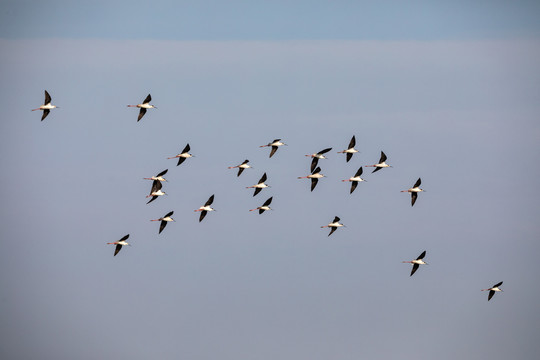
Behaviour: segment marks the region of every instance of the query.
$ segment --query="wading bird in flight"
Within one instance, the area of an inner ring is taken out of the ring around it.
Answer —
[[[422,260],[425,256],[426,255],[426,251],[423,251],[417,258],[417,259],[410,261],[403,261],[403,263],[409,263],[413,264],[413,265],[410,276],[411,276],[416,272],[419,267],[419,265],[427,265],[427,263]]]
[[[171,216],[173,215],[174,211],[171,211],[168,213],[163,217],[158,219],[150,220],[151,221],[161,221],[160,228],[158,234],[160,234],[163,230],[167,224],[167,222],[175,221],[174,220]]]
[[[311,179],[311,191],[313,191],[317,184],[319,178],[325,177],[324,175],[319,172],[321,171],[320,167],[318,167],[314,170],[313,170],[312,174],[302,177],[298,177],[298,179],[302,179],[307,178]]]
[[[328,225],[322,226],[320,227],[323,228],[327,228],[325,227],[331,228],[330,233],[327,235],[329,236],[339,227],[343,227],[344,225],[339,222],[340,220],[340,218],[336,216],[335,216],[334,220],[330,223]]]
[[[158,108],[153,105],[151,105],[149,104],[152,99],[150,94],[148,94],[148,95],[145,99],[141,104],[133,105],[127,105],[127,107],[135,107],[140,108],[139,114],[138,117],[137,122],[141,120],[142,118],[146,113],[147,109],[149,109],[153,108],[157,109]]]
[[[489,291],[488,297],[488,301],[492,298],[495,293],[495,292],[499,292],[504,291],[500,289],[499,286],[501,286],[503,282],[502,281],[494,285],[490,288],[486,289],[482,289],[481,291]]]
[[[249,160],[245,159],[244,162],[239,165],[235,166],[228,167],[228,169],[238,168],[238,171],[237,176],[240,176],[241,174],[244,170],[245,169],[251,168],[252,167],[248,164]]]
[[[193,211],[197,212],[201,212],[199,219],[199,222],[201,222],[209,211],[216,211],[210,205],[213,203],[214,199],[214,195],[212,195],[203,206],[196,210]]]
[[[193,157],[193,155],[191,154],[189,154],[190,148],[189,142],[185,147],[180,154],[176,154],[178,155],[171,157],[166,158],[168,159],[172,159],[179,158],[177,165],[178,166],[184,162],[187,158]]]
[[[353,154],[359,152],[354,147],[356,143],[355,137],[354,134],[350,141],[349,145],[347,149],[339,152],[337,153],[345,153],[346,155],[346,160],[348,163],[351,158],[352,158]]]
[[[413,187],[408,189],[409,190],[403,190],[400,192],[406,192],[411,193],[411,206],[413,206],[417,200],[418,192],[420,192],[425,191],[422,189],[418,187],[421,185],[421,178],[419,178],[416,182]]]
[[[348,179],[344,180],[341,181],[344,182],[351,182],[350,195],[355,190],[358,184],[358,182],[366,181],[359,176],[361,176],[363,172],[363,168],[361,166],[357,171],[354,176]]]
[[[47,90],[45,90],[45,97],[44,104],[39,107],[40,108],[32,109],[32,111],[43,110],[43,112],[41,120],[42,122],[49,114],[51,109],[58,108],[56,105],[52,105],[51,102],[51,97]]]
[[[385,152],[381,151],[381,156],[378,164],[371,165],[367,165],[364,167],[375,167],[375,168],[372,173],[373,173],[383,168],[390,167],[391,167],[390,165],[386,164],[387,156],[383,153]]]
[[[311,173],[315,169],[318,163],[319,159],[328,159],[323,155],[333,149],[331,148],[327,148],[313,154],[306,155],[304,156],[311,157],[312,159],[312,161],[310,169]]]
[[[253,196],[255,196],[264,188],[268,187],[270,186],[264,183],[267,179],[267,176],[265,172],[262,177],[260,179],[257,184],[247,187],[245,188],[255,188],[255,190]]]
[[[129,237],[129,234],[126,235],[118,241],[116,242],[106,243],[116,245],[115,251],[113,256],[116,256],[122,248],[122,246],[132,246],[126,241]]]
[[[288,145],[282,142],[281,143],[281,139],[276,139],[272,141],[274,142],[268,143],[269,144],[258,146],[261,147],[271,147],[271,151],[269,155],[269,159],[270,158],[274,155],[277,150],[279,146]]]
[[[249,211],[252,211],[259,210],[259,214],[263,214],[262,213],[267,210],[273,210],[268,206],[271,204],[273,197],[269,197],[263,204],[263,205],[254,209],[250,209]]]

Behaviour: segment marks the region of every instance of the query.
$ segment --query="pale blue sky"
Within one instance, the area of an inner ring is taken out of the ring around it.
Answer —
[[[538,9],[536,2],[426,2],[370,4],[359,2],[233,2],[225,8],[222,2],[96,2],[97,6],[54,2],[2,2],[0,17],[0,66],[2,199],[0,269],[0,356],[7,359],[310,359],[532,359],[539,352],[538,263],[540,227],[538,217],[540,55]],[[295,179],[308,173],[310,160],[303,155],[334,147],[320,166],[326,176],[311,194],[308,181]],[[383,149],[394,168],[364,172],[365,180],[352,195],[341,180],[352,176],[360,166],[376,163]],[[169,195],[146,205],[150,183],[142,179],[169,168],[164,189]],[[42,103],[44,89],[48,89],[57,108],[41,123],[39,113],[29,111]],[[156,106],[137,124],[137,110],[125,106],[140,102],[150,92]],[[413,185],[420,176],[425,190],[411,209],[409,195],[398,192]],[[410,278],[410,265],[400,262],[413,259],[425,249],[428,264]],[[189,141],[194,157],[178,167],[166,157],[176,155]],[[255,183],[267,171],[270,187],[254,198],[245,187]],[[199,223],[196,210],[214,193],[216,210]],[[158,236],[158,225],[148,221],[173,210],[175,220]],[[356,134],[358,152],[348,164],[339,153]],[[106,244],[129,233],[132,245],[113,257],[114,247]],[[269,159],[267,150],[258,147],[280,137],[288,144]],[[328,237],[322,226],[338,215],[347,226]],[[254,167],[239,177],[229,167],[247,158]],[[272,211],[260,215],[247,211],[262,203],[273,195]],[[483,289],[501,281],[503,290],[489,302]]]

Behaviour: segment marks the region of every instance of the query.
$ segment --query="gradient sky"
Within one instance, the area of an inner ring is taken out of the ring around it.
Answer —
[[[4,359],[306,359],[534,359],[540,351],[539,262],[540,90],[540,3],[532,1],[390,1],[374,2],[352,1],[154,1],[99,1],[82,4],[70,1],[3,1],[0,5],[0,59],[2,199],[0,269],[0,357]],[[303,155],[334,147],[320,164],[325,176],[311,194],[308,181],[295,179],[309,172],[310,160]],[[360,166],[377,163],[382,149],[393,167],[373,174],[366,167],[362,182],[351,196],[348,183],[339,181],[353,175]],[[168,168],[166,196],[146,205],[150,182],[142,179]],[[157,107],[137,123],[138,110],[125,107],[142,101],[150,92]],[[58,107],[41,123],[41,113],[29,111],[42,103],[45,88]],[[398,192],[411,187],[419,176],[426,191],[411,208],[409,195]],[[410,265],[401,261],[414,259],[425,249],[428,264],[410,278]],[[196,210],[214,193],[216,210],[199,223]],[[178,166],[166,157],[179,153],[188,142],[195,157]],[[173,210],[175,220],[158,236],[158,224],[147,221]],[[254,197],[245,187],[255,184],[264,171],[271,187]],[[348,164],[338,151],[345,149],[352,135],[356,135],[358,152]],[[263,145],[278,137],[287,143],[270,160]],[[105,245],[129,233],[131,245],[113,257],[114,246]],[[338,215],[346,226],[329,237],[323,226]],[[271,195],[274,209],[261,215],[247,211],[262,204]],[[239,177],[229,167],[246,159],[254,166]],[[501,281],[503,290],[489,302],[483,289]]]

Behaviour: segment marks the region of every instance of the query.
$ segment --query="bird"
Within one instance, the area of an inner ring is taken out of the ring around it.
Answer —
[[[228,169],[238,168],[238,170],[237,177],[241,175],[241,174],[244,170],[245,169],[251,168],[252,167],[248,164],[249,160],[247,158],[244,162],[239,165],[235,166],[228,167]]]
[[[176,154],[178,155],[171,157],[166,158],[168,159],[172,159],[179,158],[177,165],[178,166],[184,162],[187,158],[193,157],[193,155],[191,154],[189,154],[190,148],[189,142],[185,147],[180,154]]]
[[[158,108],[153,105],[151,105],[149,104],[152,99],[150,94],[148,94],[148,95],[145,99],[141,104],[133,105],[127,105],[127,107],[135,107],[140,108],[139,114],[138,117],[137,122],[141,120],[142,118],[146,113],[147,109],[149,109],[153,108],[157,109]]]
[[[496,291],[497,292],[502,292],[503,290],[499,288],[503,283],[502,281],[494,285],[493,286],[493,287],[487,289],[483,289],[480,291],[489,291],[488,297],[488,301],[492,298]]]
[[[427,265],[427,263],[422,260],[425,256],[426,255],[426,251],[423,251],[417,258],[417,259],[410,261],[403,261],[403,263],[409,263],[413,264],[413,265],[410,276],[412,276],[416,271],[419,267],[419,265]]]
[[[264,211],[269,210],[273,210],[268,206],[271,204],[273,197],[269,197],[263,204],[263,205],[258,207],[254,209],[250,209],[249,211],[252,211],[259,210],[259,214],[262,214]]]
[[[312,158],[312,162],[311,164],[310,171],[314,172],[312,171],[316,168],[319,159],[328,159],[322,154],[324,154],[332,150],[332,148],[327,148],[313,154],[306,155],[304,156],[310,157]]]
[[[162,186],[162,185],[161,181],[157,180],[154,180],[152,186],[150,194],[147,196],[146,197],[146,198],[153,197],[146,203],[148,204],[155,200],[159,196],[166,195],[166,193],[161,190]]]
[[[118,241],[116,242],[111,242],[106,244],[111,244],[116,245],[115,251],[113,256],[116,256],[122,248],[122,246],[131,246],[128,242],[124,241],[128,239],[130,235],[128,234],[127,234]]]
[[[43,110],[43,112],[41,120],[42,122],[49,114],[51,109],[58,108],[60,108],[55,105],[51,105],[51,97],[47,90],[45,90],[45,97],[44,104],[39,107],[35,109],[32,109],[32,111]]]
[[[387,164],[386,163],[387,157],[383,151],[381,151],[381,156],[378,164],[370,165],[365,165],[365,167],[375,167],[375,168],[372,173],[373,173],[381,169],[382,168],[391,167],[393,167]]]
[[[156,181],[168,181],[162,176],[165,175],[168,171],[168,169],[166,169],[156,175],[149,178],[144,178],[144,179]]]
[[[214,211],[216,210],[209,206],[213,203],[214,199],[214,195],[212,195],[206,202],[205,204],[198,209],[193,211],[197,212],[201,212],[199,219],[199,222],[201,222],[204,218],[206,215],[208,211]]]
[[[366,181],[359,176],[361,176],[363,172],[363,168],[361,166],[357,171],[354,176],[348,179],[344,180],[341,181],[344,182],[351,182],[350,195],[355,190],[358,184],[358,182]]]
[[[349,145],[347,149],[339,152],[337,153],[345,153],[346,155],[346,162],[350,162],[349,161],[352,157],[354,153],[358,152],[358,150],[354,149],[356,142],[354,134],[350,141]]]
[[[321,174],[320,171],[321,171],[320,167],[317,167],[316,169],[312,171],[312,174],[302,177],[298,177],[298,179],[302,179],[307,178],[311,179],[311,191],[313,191],[317,184],[319,178],[325,177],[325,175]]]
[[[255,188],[255,190],[253,196],[255,196],[264,188],[268,187],[270,186],[264,183],[267,179],[267,176],[265,172],[256,185],[253,185],[245,188]]]
[[[158,219],[150,220],[151,221],[161,221],[160,228],[158,234],[160,234],[163,230],[167,224],[167,222],[175,221],[171,216],[173,215],[174,211],[170,211],[170,212],[165,215],[165,216]]]
[[[329,236],[339,227],[343,227],[344,225],[340,223],[339,224],[340,218],[337,216],[335,216],[334,220],[330,223],[328,225],[322,226],[320,227],[323,228],[327,227],[331,228],[330,233],[327,235]]]
[[[400,192],[407,192],[411,193],[411,206],[413,206],[417,200],[418,192],[426,191],[418,187],[421,185],[421,178],[418,178],[418,179],[412,188],[410,188],[407,190],[403,190]]]
[[[272,141],[272,142],[265,145],[258,146],[261,147],[272,147],[269,157],[270,158],[274,155],[277,150],[279,146],[288,145],[282,142],[281,143],[281,139],[276,139]]]

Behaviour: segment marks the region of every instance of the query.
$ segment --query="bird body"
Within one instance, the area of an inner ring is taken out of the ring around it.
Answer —
[[[135,107],[140,108],[139,114],[138,117],[137,122],[141,120],[142,118],[146,113],[147,109],[149,109],[153,108],[157,109],[158,108],[153,105],[149,104],[152,99],[150,94],[148,94],[144,101],[142,103],[135,105],[127,105],[127,107]]]
[[[44,104],[39,107],[35,109],[32,109],[32,111],[42,110],[43,112],[41,120],[42,121],[47,117],[50,112],[51,109],[58,108],[56,105],[52,105],[51,100],[52,102],[51,97],[47,90],[45,90],[45,97]]]
[[[123,237],[123,238],[116,242],[111,242],[106,244],[111,244],[116,245],[115,251],[113,256],[116,256],[118,253],[122,248],[122,246],[132,246],[126,241],[129,237],[129,234],[128,234]]]

